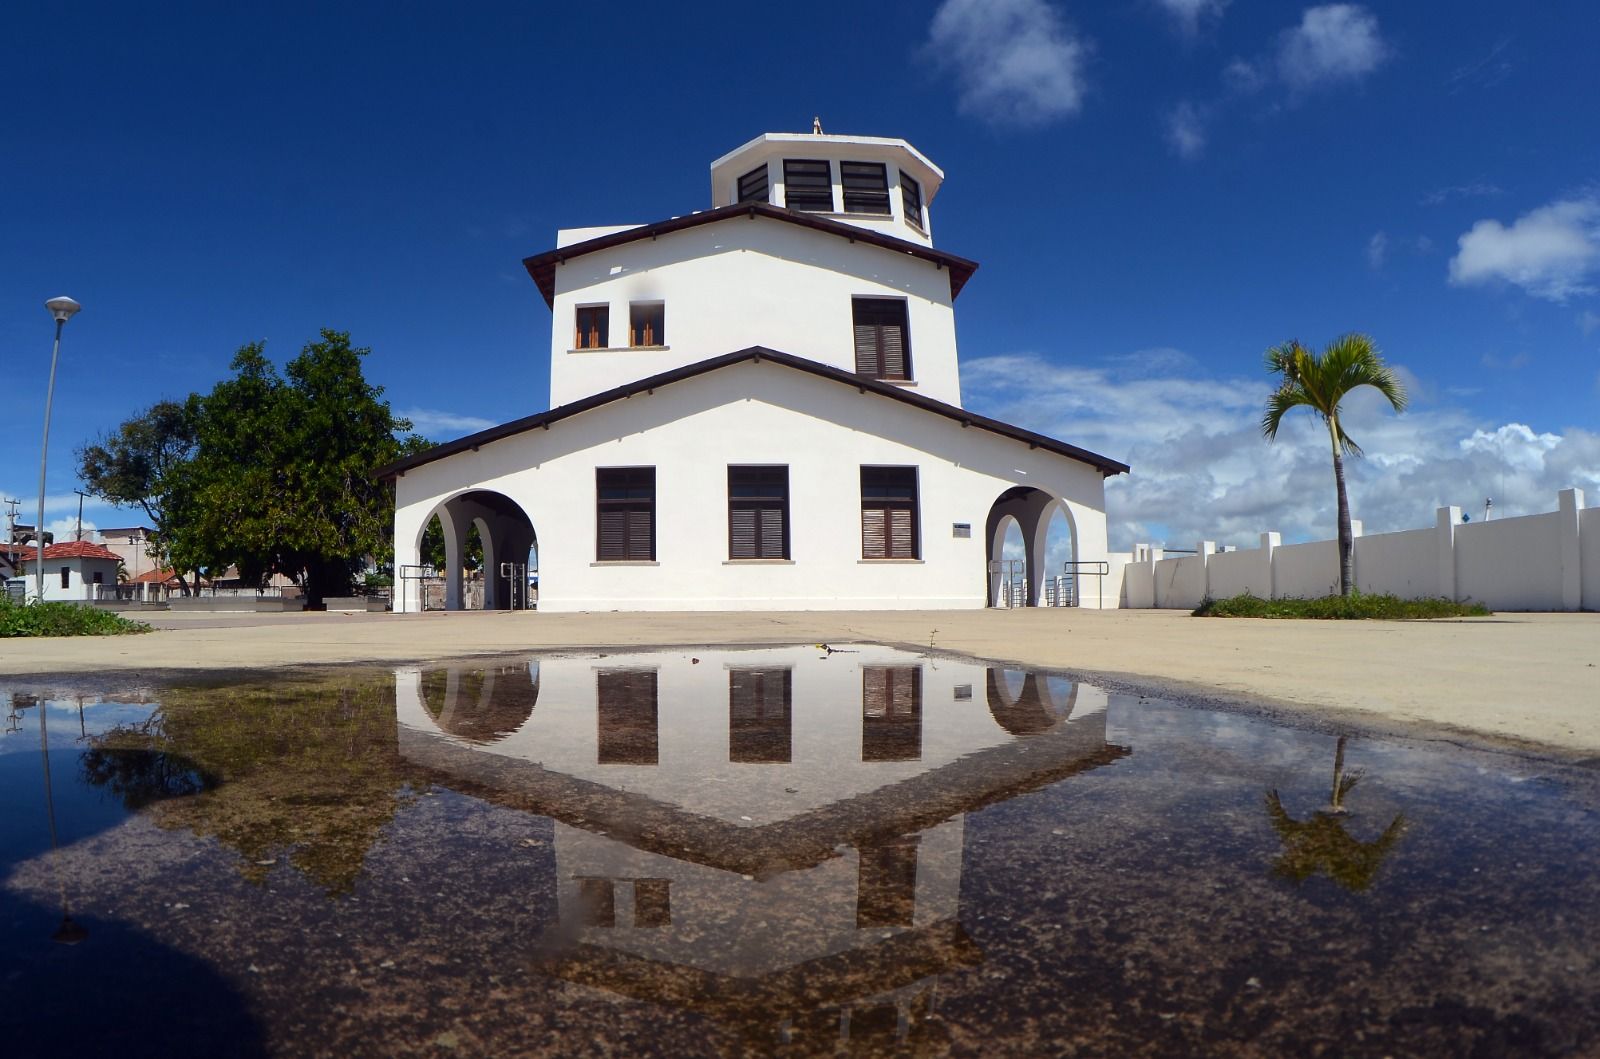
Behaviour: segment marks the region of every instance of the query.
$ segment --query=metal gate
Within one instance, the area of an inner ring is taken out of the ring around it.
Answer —
[[[414,611],[445,610],[445,577],[430,565],[401,565],[398,587],[401,593],[396,610]]]

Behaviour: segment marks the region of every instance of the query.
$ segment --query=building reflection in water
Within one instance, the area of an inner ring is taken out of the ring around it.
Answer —
[[[437,670],[399,669],[396,676],[400,752],[434,782],[554,819],[559,918],[540,947],[536,971],[628,996],[702,1012],[764,1050],[787,1044],[810,1049],[847,1041],[851,1052],[938,1041],[937,988],[940,975],[982,963],[982,954],[959,922],[966,814],[1115,761],[1130,751],[1107,741],[1104,693],[1063,679],[866,646],[853,654],[796,648],[544,658],[536,678],[537,710],[525,693],[526,679],[506,683],[526,706],[520,727],[503,730],[512,713],[484,686],[468,706],[459,676],[454,713],[435,707],[429,688],[452,686]],[[462,713],[499,719],[491,742],[481,724],[462,727]]]

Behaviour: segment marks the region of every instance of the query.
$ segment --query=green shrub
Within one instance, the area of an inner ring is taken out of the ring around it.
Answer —
[[[150,632],[151,626],[96,607],[66,602],[18,603],[0,594],[0,638],[58,636],[111,635]]]
[[[1333,595],[1312,599],[1289,599],[1267,600],[1247,593],[1222,600],[1207,600],[1192,612],[1196,617],[1247,617],[1268,618],[1405,620],[1488,615],[1493,612],[1481,604],[1458,603],[1444,598],[1402,599],[1393,595],[1367,595],[1355,593],[1347,597]]]

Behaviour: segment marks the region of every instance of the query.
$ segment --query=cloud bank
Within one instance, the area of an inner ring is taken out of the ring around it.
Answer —
[[[1305,91],[1340,82],[1356,80],[1376,69],[1389,54],[1389,48],[1381,38],[1376,17],[1358,5],[1341,3],[1309,8],[1303,13],[1300,25],[1285,32],[1280,39],[1276,60],[1277,70],[1284,83],[1296,90]]]
[[[957,81],[961,111],[1000,125],[1035,126],[1072,116],[1082,108],[1088,47],[1067,25],[1057,9],[1043,0],[945,0],[934,14],[926,46],[927,53]]]
[[[1111,546],[1122,551],[1140,540],[1188,548],[1201,539],[1251,548],[1262,531],[1279,530],[1287,541],[1332,538],[1335,525],[1335,495],[1326,428],[1309,413],[1289,415],[1274,443],[1263,440],[1258,424],[1271,377],[1207,378],[1183,355],[1168,349],[1088,366],[1062,366],[1031,353],[983,358],[963,363],[963,387],[970,407],[1127,462],[1133,473],[1106,481]],[[1418,403],[1398,417],[1374,391],[1362,390],[1347,399],[1345,424],[1368,455],[1345,465],[1353,510],[1368,534],[1429,526],[1439,506],[1456,505],[1480,518],[1484,499],[1492,496],[1497,517],[1554,510],[1558,490],[1575,485],[1586,490],[1588,503],[1600,502],[1600,434],[1582,428],[1540,433],[1524,423],[1487,423],[1458,408]],[[1407,379],[1414,394],[1427,390]]]
[[[1458,239],[1458,251],[1448,264],[1451,283],[1466,286],[1502,281],[1520,287],[1533,296],[1560,303],[1573,296],[1593,293],[1595,289],[1587,280],[1600,261],[1600,197],[1589,195],[1556,201],[1521,216],[1508,226],[1494,219],[1481,220]]]

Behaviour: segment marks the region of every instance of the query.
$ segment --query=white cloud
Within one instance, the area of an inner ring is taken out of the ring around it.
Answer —
[[[1374,270],[1380,270],[1386,263],[1389,245],[1389,239],[1386,233],[1381,230],[1373,234],[1368,241],[1366,249],[1366,254],[1369,266]]]
[[[1376,17],[1359,5],[1339,3],[1309,8],[1303,13],[1300,25],[1284,33],[1279,44],[1277,67],[1282,80],[1294,90],[1307,90],[1340,81],[1356,80],[1374,70],[1390,53],[1380,34]]]
[[[1493,183],[1482,181],[1475,181],[1466,184],[1441,187],[1426,193],[1420,201],[1425,205],[1441,205],[1455,198],[1471,198],[1495,196],[1502,193],[1502,189]]]
[[[1155,0],[1175,21],[1179,30],[1187,36],[1196,35],[1204,25],[1212,24],[1220,19],[1230,0]]]
[[[1203,110],[1192,102],[1185,101],[1178,104],[1166,117],[1166,135],[1169,145],[1181,158],[1188,159],[1198,158],[1203,152],[1206,144],[1206,116]]]
[[[79,528],[79,523],[75,517],[54,519],[46,521],[46,530],[53,534],[53,540],[57,542],[66,542],[78,539],[76,535]],[[92,541],[98,528],[94,522],[86,519],[81,523],[82,539]]]
[[[960,87],[960,110],[999,124],[1037,125],[1075,115],[1082,108],[1088,45],[1067,26],[1057,9],[1042,0],[945,0],[934,14],[926,48],[938,63],[953,73]]]
[[[969,406],[1132,464],[1132,473],[1106,482],[1111,544],[1119,550],[1141,540],[1188,548],[1201,539],[1253,548],[1261,531],[1280,530],[1288,541],[1331,538],[1336,516],[1326,429],[1312,414],[1291,413],[1273,443],[1262,438],[1258,421],[1272,381],[1267,375],[1209,379],[1192,370],[1143,370],[1135,357],[1090,367],[1057,365],[1032,354],[983,358],[962,365]],[[1368,455],[1345,463],[1352,505],[1367,534],[1431,526],[1437,507],[1454,504],[1477,514],[1485,497],[1493,497],[1497,517],[1554,510],[1558,490],[1575,485],[1600,498],[1600,434],[1572,427],[1561,434],[1535,432],[1528,425],[1487,423],[1458,408],[1431,404],[1397,416],[1374,390],[1357,390],[1345,403],[1345,425]]]
[[[1590,310],[1585,310],[1579,315],[1577,323],[1580,330],[1584,336],[1588,336],[1600,329],[1600,315]]]
[[[495,421],[479,417],[425,408],[411,408],[395,412],[397,416],[410,420],[416,433],[435,440],[463,435],[485,429],[495,425]]]
[[[1593,293],[1594,289],[1586,281],[1600,258],[1600,197],[1592,195],[1556,201],[1519,217],[1509,227],[1494,219],[1481,220],[1458,239],[1459,250],[1449,263],[1450,282],[1457,285],[1474,285],[1497,281],[1511,282],[1534,296],[1562,303],[1574,295]]]

